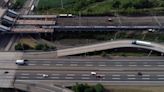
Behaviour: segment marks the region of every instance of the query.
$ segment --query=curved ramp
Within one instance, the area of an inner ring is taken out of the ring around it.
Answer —
[[[57,56],[59,57],[63,56],[72,55],[84,53],[98,51],[110,49],[116,48],[127,47],[141,48],[155,51],[159,52],[164,53],[164,45],[156,44],[157,43],[152,43],[153,47],[142,46],[138,45],[131,44],[133,40],[119,40],[115,41],[111,41],[102,43],[96,44],[85,46],[84,46],[73,48],[66,49],[60,50],[57,51]]]

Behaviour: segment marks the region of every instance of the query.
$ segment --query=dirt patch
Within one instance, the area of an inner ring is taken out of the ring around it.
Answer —
[[[34,48],[35,48],[35,47],[37,44],[37,40],[36,40],[31,37],[23,37],[25,38],[21,38],[20,41],[21,43],[26,44],[31,47]]]

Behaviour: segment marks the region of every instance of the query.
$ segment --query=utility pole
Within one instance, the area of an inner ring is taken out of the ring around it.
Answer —
[[[79,26],[81,26],[81,12],[79,10]]]

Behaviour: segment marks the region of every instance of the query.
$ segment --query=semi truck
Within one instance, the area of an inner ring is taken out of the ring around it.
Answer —
[[[150,42],[142,41],[138,40],[134,40],[133,42],[132,40],[132,44],[145,46],[153,47],[152,43]]]

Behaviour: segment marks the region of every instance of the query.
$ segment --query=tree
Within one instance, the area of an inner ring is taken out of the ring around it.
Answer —
[[[114,0],[112,3],[112,7],[115,8],[120,8],[121,2],[118,0]]]
[[[37,50],[42,50],[44,47],[44,45],[42,44],[37,44],[35,48]]]
[[[81,84],[75,83],[77,84],[73,86],[72,89],[74,92],[104,92],[105,89],[104,88],[101,84],[98,84],[94,86],[90,86],[86,84]]]
[[[98,83],[100,84],[96,84],[94,88],[95,88],[95,92],[104,92],[104,88],[102,84]]]
[[[131,1],[127,2],[126,3],[122,5],[122,9],[123,7],[125,9],[134,7],[133,2]]]
[[[15,50],[23,50],[23,45],[22,47],[21,43],[17,43],[19,44],[15,45]]]
[[[15,45],[15,50],[28,50],[32,48],[28,45],[23,43],[17,43],[19,44]]]
[[[95,92],[93,87],[89,87],[91,88],[87,88],[83,91],[86,92]]]

